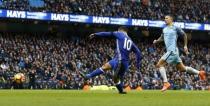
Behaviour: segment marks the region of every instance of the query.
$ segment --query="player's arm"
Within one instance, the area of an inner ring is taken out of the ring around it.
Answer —
[[[184,33],[184,50],[186,54],[189,54],[187,45],[188,43],[188,41],[186,33]]]
[[[138,47],[134,44],[133,43],[132,51],[135,53],[136,57],[136,65],[137,69],[140,69],[141,55],[141,53]]]
[[[113,35],[113,32],[97,32],[99,33],[94,33],[89,36],[90,40],[91,39],[97,36],[102,37],[109,37]]]
[[[159,43],[163,41],[163,34],[161,34],[161,35],[158,39],[153,41],[154,44]]]
[[[184,50],[186,54],[189,54],[187,45],[188,43],[187,35],[181,28],[177,27],[177,31],[178,35],[179,35],[183,36],[184,42]]]

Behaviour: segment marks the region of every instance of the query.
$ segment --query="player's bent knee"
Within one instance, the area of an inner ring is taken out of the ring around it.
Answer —
[[[177,65],[177,69],[181,71],[186,71],[186,67],[181,63]]]
[[[184,67],[179,67],[178,70],[182,71],[186,71],[186,68]]]
[[[164,67],[165,63],[165,61],[163,60],[158,60],[160,61],[156,64],[156,68]]]
[[[165,65],[156,64],[156,68],[159,68],[164,66]]]
[[[111,65],[109,63],[107,63],[105,64],[101,67],[104,71],[110,70],[111,69]]]

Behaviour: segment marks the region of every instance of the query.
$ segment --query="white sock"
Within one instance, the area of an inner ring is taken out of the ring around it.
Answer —
[[[199,71],[191,67],[185,66],[187,67],[185,67],[187,72],[197,74],[199,74]]]
[[[166,71],[164,67],[160,67],[159,70],[161,75],[163,79],[163,82],[168,82],[167,76],[166,75]]]

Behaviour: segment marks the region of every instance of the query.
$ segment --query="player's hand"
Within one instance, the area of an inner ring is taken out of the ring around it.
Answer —
[[[91,34],[90,36],[89,34],[89,39],[93,39],[95,36],[95,34]]]
[[[153,44],[155,44],[159,41],[155,40],[154,39]]]
[[[187,56],[189,53],[187,46],[184,46],[184,51],[186,54]]]

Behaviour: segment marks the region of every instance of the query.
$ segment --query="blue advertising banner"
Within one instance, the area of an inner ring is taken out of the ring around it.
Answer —
[[[164,27],[165,24],[164,21],[158,20],[144,20],[140,19],[122,18],[109,17],[93,16],[82,15],[66,14],[49,13],[43,12],[33,12],[25,11],[7,10],[1,10],[0,8],[0,17],[5,18],[12,18],[29,19],[42,20],[59,21],[70,22],[89,23],[105,24],[116,25],[120,25],[135,26],[152,27],[156,27],[160,28]],[[193,23],[175,22],[175,25],[184,29],[199,30],[203,30],[210,31],[210,24]]]

